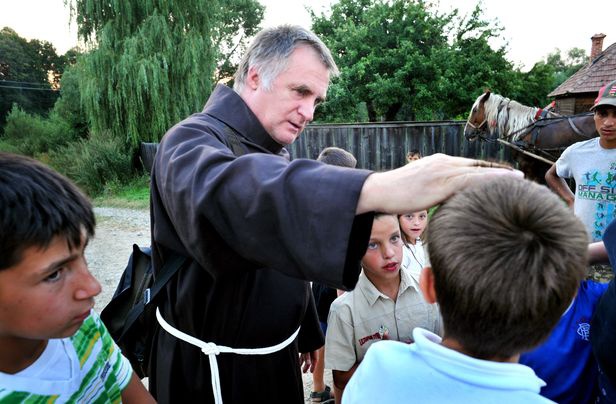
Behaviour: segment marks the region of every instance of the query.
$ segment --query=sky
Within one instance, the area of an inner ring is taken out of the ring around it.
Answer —
[[[616,41],[616,25],[613,20],[616,15],[616,0],[587,0],[583,2],[571,0],[563,0],[556,2],[533,0],[482,0],[483,17],[490,20],[497,20],[504,31],[501,35],[507,43],[507,58],[519,67],[526,71],[556,49],[560,49],[563,55],[571,48],[578,47],[590,52],[591,38],[594,34],[601,33],[606,34],[603,49]],[[10,26],[23,38],[46,40],[54,44],[58,53],[62,54],[78,43],[75,24],[69,24],[69,10],[64,5],[64,0],[0,0],[0,27]],[[323,11],[327,11],[336,0],[258,0],[267,7],[262,27],[288,23],[310,27],[310,19],[305,7],[309,6],[319,14]],[[446,12],[457,6],[462,15],[470,13],[476,4],[477,0],[440,0],[439,11]]]

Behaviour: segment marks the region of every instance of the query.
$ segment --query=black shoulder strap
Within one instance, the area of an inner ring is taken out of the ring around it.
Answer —
[[[230,126],[225,122],[219,118],[206,112],[206,114],[210,117],[221,123],[224,133],[230,145],[232,151],[235,156],[238,157],[248,153],[247,149],[242,145],[241,136]]]
[[[155,278],[153,284],[150,288],[145,289],[142,297],[130,310],[126,317],[122,332],[118,340],[122,340],[126,333],[130,331],[134,323],[141,315],[144,311],[147,304],[151,301],[153,301],[168,282],[183,265],[187,261],[186,257],[176,254],[172,254],[170,258],[163,266]]]
[[[170,258],[157,273],[152,286],[144,290],[143,296],[128,313],[120,340],[144,311],[147,304],[158,296],[160,292],[179,269],[187,261],[186,257],[171,252]],[[247,154],[247,150],[241,143],[241,139],[234,129],[229,126],[224,122],[216,118],[222,125],[225,134],[229,142],[234,155],[239,156]]]
[[[240,138],[238,134],[232,128],[225,124],[224,127],[224,131],[230,144],[232,150],[234,155],[238,157],[248,153],[247,152],[246,147],[242,146]]]

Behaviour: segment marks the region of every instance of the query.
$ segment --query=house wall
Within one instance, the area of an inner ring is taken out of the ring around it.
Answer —
[[[594,102],[595,96],[581,96],[575,97],[572,96],[563,98],[558,98],[554,101],[556,102],[555,108],[556,112],[562,115],[574,115],[584,113],[589,111],[592,106]]]
[[[583,113],[588,112],[593,105],[596,97],[590,97],[586,96],[588,97],[579,97],[575,99],[575,114]]]
[[[575,115],[575,97],[568,97],[566,98],[558,98],[554,101],[556,102],[555,107],[556,112],[562,115]]]

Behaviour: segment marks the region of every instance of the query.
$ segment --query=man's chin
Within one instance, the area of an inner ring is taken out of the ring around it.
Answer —
[[[281,135],[273,136],[273,139],[278,143],[285,147],[291,144],[298,138],[301,131],[300,131],[296,133],[286,133]]]

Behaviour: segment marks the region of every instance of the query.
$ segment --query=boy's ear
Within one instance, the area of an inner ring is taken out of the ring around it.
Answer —
[[[423,294],[425,300],[430,304],[436,303],[437,299],[436,292],[434,286],[434,275],[430,266],[427,266],[422,269],[419,282],[420,288]]]

